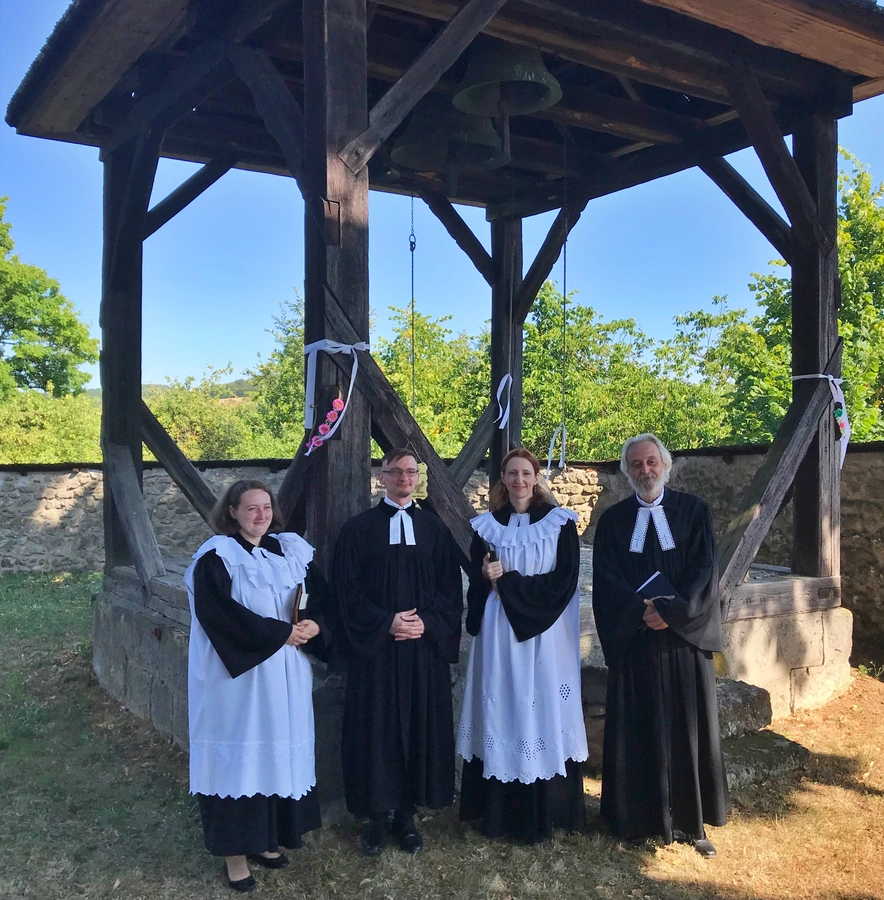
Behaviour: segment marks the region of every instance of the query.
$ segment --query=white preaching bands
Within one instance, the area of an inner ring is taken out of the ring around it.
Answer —
[[[400,507],[396,504],[385,497],[384,502],[398,510],[390,520],[389,541],[390,545],[399,545],[402,541],[402,535],[404,531],[405,544],[409,546],[415,546],[415,540],[413,524],[411,517],[405,510],[413,504],[413,501],[405,507]]]
[[[639,507],[629,548],[630,552],[643,553],[646,536],[650,522],[652,518],[662,550],[667,551],[675,548],[675,542],[662,504],[663,492],[659,497],[651,503],[646,502],[636,495]]]

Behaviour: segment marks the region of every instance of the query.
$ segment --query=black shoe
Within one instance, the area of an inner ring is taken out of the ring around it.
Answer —
[[[247,876],[246,878],[235,881],[231,880],[228,874],[227,880],[228,886],[232,889],[239,892],[250,892],[255,890],[256,882],[252,875]]]
[[[364,855],[372,857],[379,856],[383,851],[388,841],[389,829],[385,819],[373,818],[364,825],[361,840],[361,848]]]
[[[412,817],[404,821],[393,821],[391,829],[391,834],[397,841],[401,849],[406,852],[413,854],[419,852],[423,847],[423,839],[414,822]]]
[[[281,869],[289,865],[289,860],[287,856],[280,852],[278,856],[274,857],[267,857],[260,854],[248,854],[246,859],[268,869]]]
[[[693,841],[693,848],[705,859],[710,859],[717,856],[717,852],[714,846],[710,840],[704,838]]]

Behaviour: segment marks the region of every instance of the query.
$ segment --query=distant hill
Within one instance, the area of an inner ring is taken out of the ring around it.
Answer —
[[[229,382],[218,384],[220,399],[235,398],[243,398],[255,392],[256,387],[252,379],[242,378]],[[142,387],[142,396],[165,391],[169,389],[169,384],[158,384],[144,383]],[[83,393],[90,397],[101,398],[102,394],[101,388],[90,388]]]

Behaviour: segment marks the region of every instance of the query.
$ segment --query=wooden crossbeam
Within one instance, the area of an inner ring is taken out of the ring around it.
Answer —
[[[103,448],[104,466],[107,472],[118,515],[130,553],[141,582],[145,598],[150,597],[151,579],[166,574],[159,547],[139,483],[131,453],[127,446],[107,441]]]
[[[237,160],[235,154],[212,160],[203,166],[162,200],[149,210],[145,219],[144,235],[145,239],[153,234],[196,199],[236,164]]]
[[[729,69],[727,74],[729,93],[765,171],[791,222],[795,233],[807,242],[814,242],[827,250],[832,247],[832,238],[822,227],[815,202],[785,142],[783,134],[763,93],[756,74],[743,64],[736,61]]]
[[[143,441],[161,464],[184,495],[207,524],[211,524],[211,513],[217,501],[216,496],[190,461],[154,415],[143,399],[141,405],[141,421]]]
[[[204,42],[163,80],[162,87],[139,101],[122,122],[102,144],[102,153],[112,151],[162,117],[176,117],[188,111],[188,104],[195,104],[217,88],[221,75],[216,70],[225,69],[228,52],[236,44],[242,41],[273,16],[277,10],[291,2],[291,0],[252,0],[232,16],[223,36],[216,40]]]
[[[420,196],[459,246],[466,254],[489,285],[493,285],[495,278],[494,266],[491,257],[474,233],[448,200],[443,194],[426,191],[421,191]]]
[[[286,523],[290,521],[301,498],[306,482],[306,477],[315,458],[314,454],[307,456],[304,451],[304,442],[302,441],[292,462],[286,471],[285,475],[277,493],[277,497],[281,512]]]
[[[363,352],[359,358],[359,370],[356,386],[371,405],[372,423],[384,433],[390,446],[412,446],[428,468],[428,500],[450,530],[461,552],[461,564],[466,567],[472,535],[469,520],[475,516],[475,512],[463,493],[462,489],[422,431],[405,404],[371,355]],[[359,340],[358,334],[334,297],[327,291],[325,315],[329,332],[348,344]],[[352,360],[342,354],[334,354],[329,357],[349,378]]]
[[[449,470],[454,480],[462,490],[486,454],[496,429],[495,420],[498,414],[497,401],[491,400],[475,424],[469,437],[458,455],[449,466]]]
[[[831,409],[831,392],[827,381],[821,379],[793,400],[761,465],[757,471],[719,545],[720,565],[719,589],[727,620],[732,591],[743,582],[750,565],[780,508],[787,491],[816,433],[820,417]],[[840,370],[843,342],[840,338],[825,370],[825,374],[837,374]]]
[[[454,14],[448,23],[395,84],[391,87],[371,110],[368,128],[349,142],[340,152],[340,157],[354,174],[358,174],[368,163],[374,153],[392,133],[480,32],[494,17],[507,0],[467,0],[464,6]]]
[[[811,612],[841,606],[841,576],[817,577],[788,576],[783,578],[744,582],[732,589],[725,622]]]
[[[544,241],[516,293],[513,304],[513,320],[518,325],[523,324],[529,313],[539,291],[559,256],[566,239],[579,219],[588,201],[582,200],[562,208],[552,224]]]
[[[793,251],[791,227],[743,177],[738,171],[720,156],[699,162],[699,168],[718,186],[761,232],[766,237],[787,263],[791,264],[793,260]]]

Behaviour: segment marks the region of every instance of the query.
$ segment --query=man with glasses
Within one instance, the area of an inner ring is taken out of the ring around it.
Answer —
[[[360,844],[365,855],[379,856],[391,836],[405,852],[416,853],[424,844],[413,817],[417,806],[441,808],[454,802],[454,742],[449,664],[457,662],[463,604],[461,579],[452,535],[438,517],[415,506],[412,496],[418,482],[417,460],[410,450],[395,448],[384,456],[379,479],[387,494],[377,505],[351,519],[341,531],[336,545],[333,571],[340,623],[348,655],[348,673],[343,720],[342,756],[347,809],[358,819],[367,819]]]

